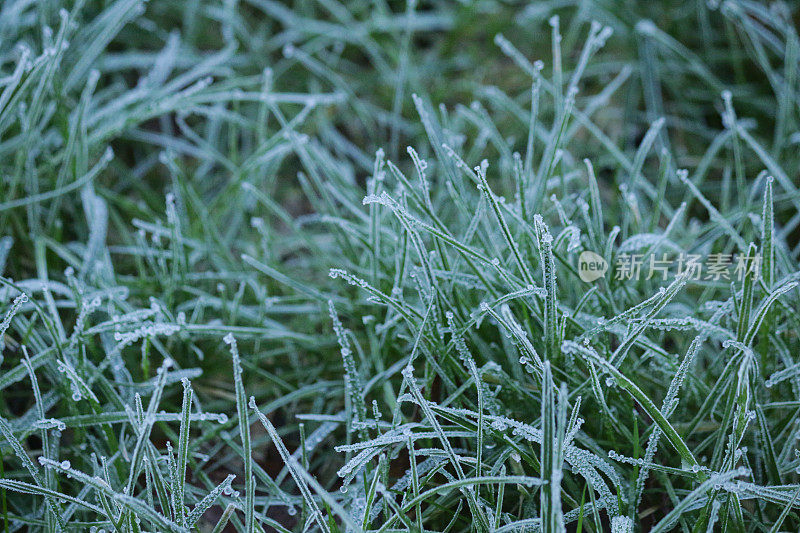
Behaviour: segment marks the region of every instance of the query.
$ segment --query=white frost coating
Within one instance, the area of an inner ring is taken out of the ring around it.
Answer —
[[[634,524],[630,518],[626,516],[617,516],[612,519],[611,528],[613,533],[632,533]]]

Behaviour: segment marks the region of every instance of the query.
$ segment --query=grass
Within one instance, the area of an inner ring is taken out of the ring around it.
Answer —
[[[0,6],[0,507],[3,531],[546,531],[779,532],[800,529],[800,361],[800,214],[800,110],[798,12],[793,3],[719,2],[416,2],[312,0],[85,0],[69,2],[10,0]],[[603,258],[610,269],[596,281],[583,282],[578,257],[588,250]],[[676,271],[695,255],[707,269],[699,278]],[[619,280],[634,253],[644,275]],[[729,269],[727,278],[708,269],[714,258]]]

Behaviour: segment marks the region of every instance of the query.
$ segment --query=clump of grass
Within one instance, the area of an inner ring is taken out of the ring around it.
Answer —
[[[445,3],[115,0],[66,2],[15,0],[0,6],[0,303],[0,510],[5,531],[560,531],[793,531],[800,527],[797,434],[800,385],[798,291],[798,39],[793,5],[737,2],[660,5]],[[743,260],[728,276],[649,273],[647,267],[682,254]],[[583,281],[578,261],[582,252],[595,252],[611,269],[594,282]],[[635,253],[643,274],[626,280],[614,274]]]

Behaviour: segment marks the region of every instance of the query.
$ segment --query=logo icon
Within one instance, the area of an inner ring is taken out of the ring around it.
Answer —
[[[608,264],[603,257],[596,253],[588,250],[581,253],[578,260],[578,271],[580,279],[586,282],[592,282],[604,276],[608,269]]]

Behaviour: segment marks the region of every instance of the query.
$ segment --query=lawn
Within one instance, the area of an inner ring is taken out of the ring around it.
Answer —
[[[539,0],[3,0],[0,8],[0,531],[183,532],[667,532],[797,532],[800,521],[800,4],[743,0]]]

